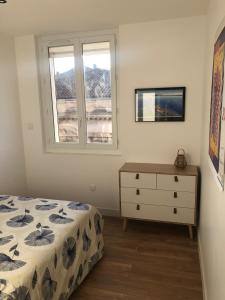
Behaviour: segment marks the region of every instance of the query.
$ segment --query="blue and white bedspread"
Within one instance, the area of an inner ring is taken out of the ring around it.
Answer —
[[[15,196],[0,196],[0,300],[67,300],[71,294],[80,284],[95,264],[101,259],[104,245],[102,233],[103,225],[103,221],[101,216],[97,209],[89,205],[74,202]]]

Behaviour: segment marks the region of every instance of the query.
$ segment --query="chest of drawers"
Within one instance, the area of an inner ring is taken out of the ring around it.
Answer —
[[[133,163],[127,163],[119,170],[120,186],[120,193],[121,215],[124,219],[124,231],[126,228],[128,218],[169,222],[188,225],[190,238],[193,238],[192,227],[197,225],[197,214],[198,168],[195,166],[187,166],[184,170],[176,169],[173,165],[155,164]]]

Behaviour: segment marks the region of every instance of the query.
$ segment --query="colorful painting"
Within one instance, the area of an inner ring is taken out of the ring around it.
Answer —
[[[225,26],[217,40],[214,47],[213,71],[212,82],[211,103],[210,122],[209,145],[209,155],[212,162],[214,168],[218,176],[219,181],[221,181],[221,159],[224,155],[224,149],[221,143],[221,136],[223,117],[223,103],[224,75],[224,69],[225,47]],[[222,182],[219,183],[223,186]],[[224,174],[224,169],[222,173]]]

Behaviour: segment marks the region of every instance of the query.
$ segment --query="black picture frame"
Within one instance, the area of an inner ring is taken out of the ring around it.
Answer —
[[[151,88],[139,88],[135,89],[135,122],[185,122],[185,113],[186,91],[186,87],[182,86],[180,87],[173,87]],[[145,113],[144,110],[144,97],[147,98],[147,101],[152,102],[152,105],[148,104]],[[148,118],[148,111],[150,107],[150,110]]]

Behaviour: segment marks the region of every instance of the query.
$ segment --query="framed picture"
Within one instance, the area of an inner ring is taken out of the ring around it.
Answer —
[[[135,122],[176,122],[185,120],[185,87],[171,87],[167,88],[144,88],[135,90]]]
[[[218,182],[220,187],[224,190],[224,167],[225,145],[225,140],[224,142],[225,134],[225,116],[224,83],[224,73],[225,51],[225,26],[217,35],[217,38],[214,47],[213,63],[212,80],[211,99],[210,120],[209,143],[209,156],[211,161],[213,173],[215,174],[217,182]]]

